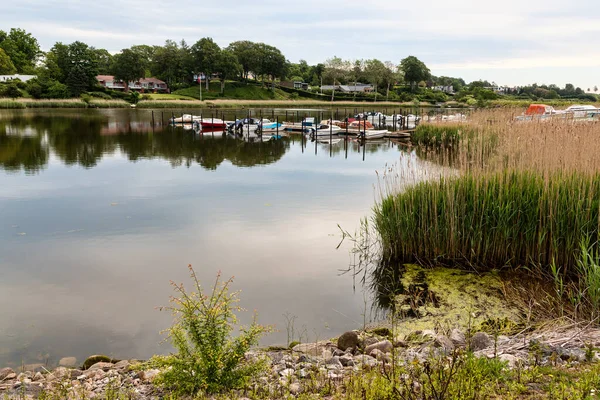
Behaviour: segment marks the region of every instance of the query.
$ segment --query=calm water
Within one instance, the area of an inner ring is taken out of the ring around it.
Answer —
[[[63,356],[76,356],[80,361],[94,352],[122,358],[146,358],[154,353],[169,351],[159,332],[168,326],[172,316],[155,308],[167,304],[171,289],[169,281],[188,282],[187,265],[192,263],[202,281],[210,284],[220,269],[225,277],[235,276],[234,289],[241,289],[242,306],[258,311],[260,323],[274,324],[279,331],[268,336],[265,343],[286,343],[286,314],[296,317],[295,328],[310,339],[330,337],[362,324],[367,294],[353,288],[352,277],[338,273],[349,265],[349,244],[336,251],[340,238],[338,224],[352,232],[374,204],[376,172],[395,162],[403,168],[427,168],[417,158],[389,140],[363,148],[350,141],[347,153],[343,142],[334,145],[307,143],[299,135],[268,143],[249,143],[231,138],[203,139],[192,132],[152,125],[150,110],[77,111],[18,110],[0,114],[0,366],[44,361],[54,363]]]

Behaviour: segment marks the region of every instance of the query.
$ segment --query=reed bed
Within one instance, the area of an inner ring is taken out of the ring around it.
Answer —
[[[18,100],[27,108],[86,108],[89,106],[83,100],[79,99],[50,99],[46,100],[44,99],[38,100],[28,99]]]
[[[124,100],[111,100],[97,99],[93,99],[89,101],[89,107],[98,108],[131,108],[131,104]]]
[[[363,225],[362,241],[358,241],[359,252],[374,248],[378,256],[362,258],[368,262],[415,262],[426,265],[450,265],[482,271],[498,268],[524,268],[537,278],[551,278],[561,289],[571,284],[570,299],[586,299],[590,310],[600,303],[600,247],[598,243],[600,226],[600,121],[587,121],[562,118],[523,122],[515,119],[524,109],[476,111],[471,115],[468,122],[452,126],[423,124],[413,140],[418,155],[443,166],[437,175],[431,173],[426,182],[404,171],[387,171],[380,181],[380,199],[375,206],[371,220]],[[376,234],[377,246],[372,244],[371,228]]]
[[[24,104],[21,102],[13,100],[5,99],[0,99],[0,109],[21,109],[26,108]]]
[[[520,266],[549,268],[552,263],[560,265],[566,275],[576,276],[581,243],[587,240],[597,242],[600,223],[599,203],[600,199],[600,173],[557,172],[545,177],[535,171],[507,171],[482,175],[467,174],[456,178],[446,178],[417,184],[396,195],[386,197],[375,209],[374,224],[381,237],[384,258],[407,262],[437,263],[468,266],[480,270]]]

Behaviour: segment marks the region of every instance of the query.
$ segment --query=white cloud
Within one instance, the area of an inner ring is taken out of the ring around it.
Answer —
[[[397,62],[408,55],[415,55],[431,66],[434,74],[461,72],[468,81],[484,75],[498,82],[510,84],[518,80],[514,69],[554,68],[555,77],[547,77],[558,83],[570,81],[582,86],[597,84],[598,77],[593,68],[599,65],[598,56],[591,50],[600,32],[600,3],[592,0],[579,1],[576,7],[567,2],[552,0],[542,3],[508,0],[498,3],[469,0],[446,1],[430,0],[424,8],[414,4],[389,0],[373,0],[368,3],[356,0],[304,0],[301,8],[275,0],[242,1],[238,0],[223,0],[217,3],[199,3],[191,0],[171,1],[147,0],[89,2],[58,0],[54,1],[24,0],[0,14],[0,27],[21,26],[35,34],[46,49],[58,41],[83,40],[92,45],[114,51],[139,43],[162,44],[166,39],[181,40],[192,43],[201,37],[210,36],[223,47],[235,40],[264,41],[279,47],[291,61],[305,59],[314,64],[334,55],[350,58],[378,58]]]

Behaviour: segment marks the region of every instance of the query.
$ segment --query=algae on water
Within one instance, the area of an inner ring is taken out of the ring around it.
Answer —
[[[395,317],[395,333],[405,336],[415,331],[432,329],[446,331],[456,328],[465,329],[470,327],[476,330],[497,330],[501,335],[519,326],[523,314],[504,297],[502,289],[502,281],[495,272],[477,274],[462,270],[443,268],[426,269],[416,265],[405,265],[399,275],[400,288],[395,297],[396,310]]]

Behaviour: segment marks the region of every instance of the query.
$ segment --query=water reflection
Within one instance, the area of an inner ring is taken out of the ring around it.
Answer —
[[[27,119],[15,117],[8,120],[0,121],[0,167],[10,171],[22,170],[28,173],[34,173],[44,168],[49,161],[49,154],[53,154],[67,165],[77,165],[87,168],[95,167],[103,157],[110,156],[119,151],[132,161],[157,158],[168,160],[172,166],[191,166],[194,162],[207,169],[214,170],[226,159],[236,166],[247,167],[269,164],[278,161],[290,147],[287,139],[249,142],[218,132],[204,135],[178,128],[167,127],[147,121],[107,121],[102,118],[74,118],[67,116],[37,116]]]
[[[349,263],[349,245],[335,251],[340,239],[338,224],[351,231],[373,207],[373,185],[378,182],[375,172],[394,162],[406,171],[430,170],[431,166],[389,141],[365,145],[345,139],[333,144],[307,141],[302,135],[261,143],[226,137],[215,138],[161,126],[159,117],[153,124],[150,111],[132,110],[88,111],[27,110],[0,114],[0,319],[0,365],[38,362],[48,355],[51,363],[64,356],[84,357],[92,353],[105,353],[120,358],[144,358],[164,350],[159,333],[171,322],[171,316],[157,312],[154,307],[167,304],[171,290],[168,281],[187,282],[187,264],[193,263],[202,282],[212,282],[217,272],[236,277],[235,289],[242,289],[242,307],[258,310],[261,323],[272,324],[279,330],[265,339],[268,344],[286,344],[285,313],[297,316],[297,328],[306,327],[305,340],[323,339],[362,325],[364,309],[363,292],[353,292],[352,277],[338,275]]]

